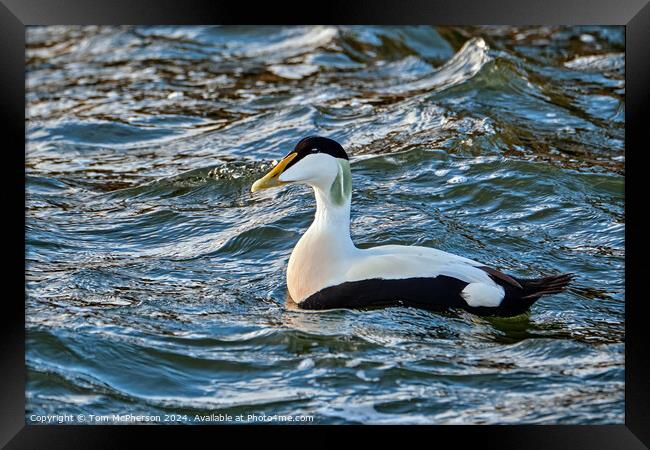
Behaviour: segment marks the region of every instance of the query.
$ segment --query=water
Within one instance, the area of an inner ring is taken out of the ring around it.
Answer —
[[[181,414],[180,422],[192,422],[196,414],[311,414],[318,423],[623,423],[624,394],[624,31],[622,27],[461,28],[447,27],[29,27],[27,34],[27,302],[27,421],[33,414]],[[573,271],[577,278],[568,292],[541,299],[528,314],[508,319],[482,318],[460,311],[437,313],[398,307],[369,311],[300,312],[287,301],[285,270],[289,253],[314,216],[314,199],[308,188],[297,186],[251,194],[249,185],[308,133],[337,138],[353,157],[352,237],[361,246],[395,244],[431,246],[475,259],[523,278]]]

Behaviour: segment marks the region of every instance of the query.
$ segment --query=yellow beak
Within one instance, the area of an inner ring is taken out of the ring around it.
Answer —
[[[279,180],[279,177],[284,170],[287,165],[297,156],[297,153],[291,153],[281,160],[271,171],[261,178],[254,182],[251,188],[251,192],[256,192],[263,189],[274,187],[282,185],[286,183]]]

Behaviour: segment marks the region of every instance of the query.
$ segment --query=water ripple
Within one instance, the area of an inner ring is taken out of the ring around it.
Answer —
[[[52,26],[27,29],[26,281],[27,295],[27,415],[57,413],[308,414],[319,423],[622,423],[624,398],[624,75],[624,29],[620,27],[309,27]],[[323,134],[339,140],[350,153],[353,172],[352,236],[359,245],[394,244],[431,246],[473,258],[526,278],[567,270],[577,275],[569,291],[542,299],[528,315],[505,319],[477,317],[459,310],[439,313],[402,308],[362,311],[303,312],[287,298],[285,272],[290,250],[312,220],[314,201],[308,189],[300,186],[250,196],[250,184],[307,134]]]

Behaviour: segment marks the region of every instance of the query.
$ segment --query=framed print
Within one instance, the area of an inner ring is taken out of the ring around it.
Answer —
[[[380,435],[397,429],[426,440],[434,433],[465,443],[491,443],[496,448],[643,448],[648,445],[648,364],[645,356],[644,261],[643,113],[647,108],[649,6],[644,1],[582,5],[579,1],[546,3],[414,2],[407,9],[394,2],[333,2],[316,14],[269,4],[258,9],[232,3],[84,2],[2,1],[4,144],[8,256],[5,324],[2,444],[10,448],[125,447],[138,435],[170,437],[235,432],[242,440],[247,426],[268,433],[325,434],[336,441],[367,424]]]

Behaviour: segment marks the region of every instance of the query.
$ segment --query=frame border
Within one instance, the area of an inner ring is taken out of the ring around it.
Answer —
[[[4,180],[9,194],[4,201],[5,213],[13,218],[8,226],[10,247],[5,253],[7,259],[23,263],[6,265],[11,294],[5,302],[0,345],[2,357],[2,388],[0,444],[9,448],[69,448],[71,444],[85,448],[132,446],[135,433],[141,439],[162,438],[169,445],[172,431],[180,444],[187,444],[186,436],[194,439],[218,432],[222,439],[224,431],[234,431],[240,444],[249,439],[239,425],[228,426],[165,427],[25,425],[25,231],[25,26],[32,25],[76,24],[186,24],[269,23],[282,24],[299,19],[302,23],[373,24],[391,25],[417,23],[456,25],[483,24],[581,24],[626,25],[625,143],[626,147],[625,208],[626,213],[625,392],[625,425],[567,425],[438,426],[434,428],[418,426],[371,427],[372,434],[382,438],[391,429],[399,429],[417,437],[449,438],[457,443],[473,442],[501,449],[588,448],[648,448],[650,444],[650,365],[647,355],[648,329],[644,314],[646,299],[640,285],[650,277],[650,266],[639,267],[649,236],[640,229],[647,202],[643,192],[632,187],[631,177],[641,184],[645,121],[650,103],[650,0],[627,0],[623,3],[612,0],[548,0],[543,4],[534,0],[506,0],[490,4],[480,0],[445,0],[441,1],[411,0],[407,6],[403,1],[375,0],[371,4],[359,1],[330,0],[324,8],[314,8],[304,3],[286,7],[270,2],[252,6],[241,2],[186,0],[181,4],[168,0],[119,0],[102,2],[90,0],[0,0],[0,78],[0,118],[8,131],[1,140],[7,154]],[[301,432],[326,431],[328,442],[338,442],[359,426],[340,427],[307,425],[299,427]],[[287,427],[264,427],[267,433],[283,437]]]

